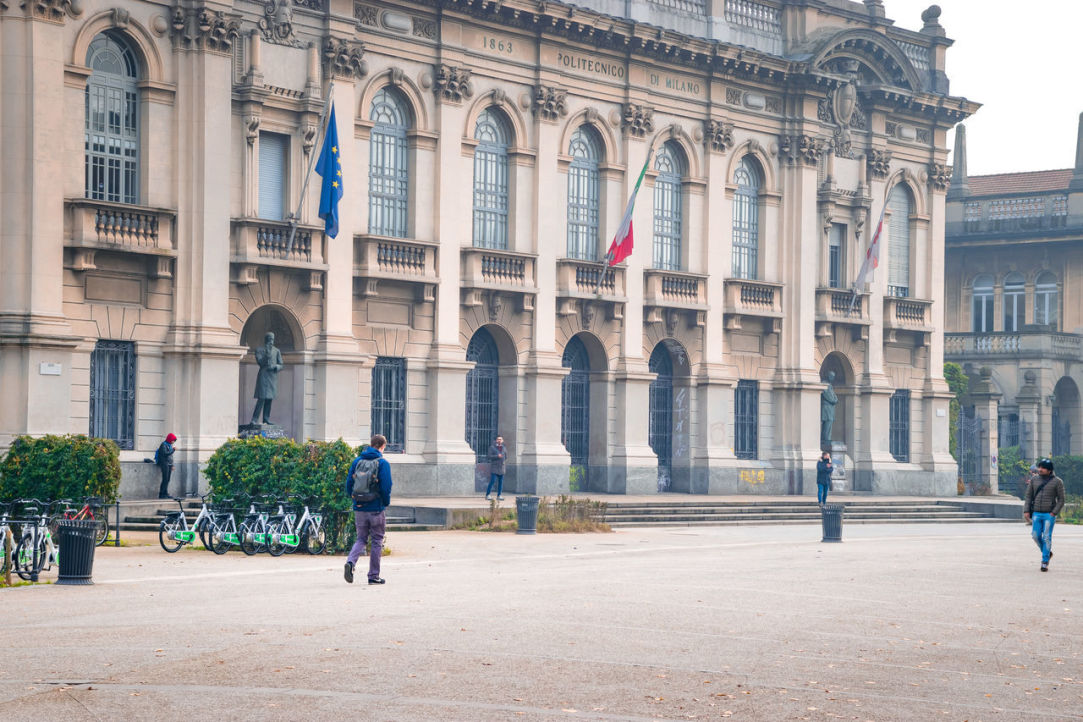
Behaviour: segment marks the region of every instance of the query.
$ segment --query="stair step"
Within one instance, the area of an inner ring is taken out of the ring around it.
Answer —
[[[688,527],[711,526],[774,525],[819,524],[820,519],[777,519],[766,517],[761,519],[745,519],[729,521],[720,521],[716,520],[696,522],[653,521],[645,523],[625,522],[606,522],[611,528],[656,527]],[[922,518],[901,517],[888,519],[844,519],[844,526],[848,524],[926,523],[934,524],[953,523],[1018,523],[1018,520],[993,518],[987,517],[956,519]]]

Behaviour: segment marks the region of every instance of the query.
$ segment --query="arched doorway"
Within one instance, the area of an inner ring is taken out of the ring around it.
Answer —
[[[854,425],[857,398],[854,386],[854,375],[853,368],[848,358],[835,350],[825,357],[820,367],[820,380],[826,384],[831,377],[831,384],[838,401],[834,408],[835,417],[831,429],[829,444],[824,444],[817,433],[816,445],[819,449],[831,451],[835,468],[845,476],[847,488],[853,491],[871,491],[872,476],[857,474],[853,462],[858,443],[857,435]],[[823,404],[822,398],[819,405],[822,412]],[[819,422],[822,416],[818,413],[816,417]]]
[[[304,416],[304,384],[305,372],[304,341],[300,326],[290,311],[282,307],[271,305],[265,305],[258,308],[250,315],[242,329],[240,343],[249,350],[241,360],[238,407],[238,425],[249,424],[255,405],[254,393],[259,367],[256,361],[255,349],[264,344],[265,333],[272,332],[275,336],[274,343],[283,356],[283,368],[277,375],[277,393],[272,405],[271,421],[282,428],[285,435],[298,441],[303,440]]]
[[[562,366],[571,369],[562,381],[562,397],[561,440],[570,455],[573,469],[570,475],[571,491],[587,490],[588,484],[590,445],[590,376],[591,366],[588,351],[582,340],[577,336],[571,339],[566,346],[562,358]]]
[[[649,371],[656,375],[649,388],[648,443],[658,458],[658,488],[660,492],[672,490],[688,490],[686,474],[689,468],[689,444],[688,440],[690,404],[687,384],[688,372],[687,354],[683,346],[669,338],[656,345],[649,360]]]
[[[476,365],[466,374],[466,396],[465,437],[467,442],[474,451],[478,462],[487,462],[488,449],[498,432],[499,414],[499,353],[496,342],[491,333],[484,327],[476,331],[467,348],[467,359]]]
[[[1051,451],[1054,456],[1071,454],[1081,448],[1078,437],[1081,432],[1079,419],[1080,407],[1080,394],[1076,384],[1070,377],[1062,377],[1056,384],[1053,395],[1051,439]]]

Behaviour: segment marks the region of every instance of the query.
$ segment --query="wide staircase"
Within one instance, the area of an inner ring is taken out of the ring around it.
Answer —
[[[661,498],[650,503],[608,503],[605,518],[610,527],[655,526],[697,526],[787,524],[820,523],[821,513],[816,501],[798,497],[792,501],[759,500],[713,502],[672,500]],[[901,523],[953,523],[1007,521],[1018,523],[1019,519],[999,519],[990,514],[966,510],[961,504],[946,500],[880,500],[858,497],[829,498],[829,503],[844,505],[844,524]]]

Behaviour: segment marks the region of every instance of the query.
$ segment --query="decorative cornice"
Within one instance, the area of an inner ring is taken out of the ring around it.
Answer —
[[[791,165],[803,165],[814,166],[818,164],[828,144],[824,139],[803,134],[791,136],[787,135],[780,138],[779,148],[780,152]]]
[[[71,0],[24,0],[21,6],[24,10],[29,9],[30,15],[36,19],[63,24],[69,16],[75,18],[83,14],[82,3],[75,3]],[[0,2],[0,10],[7,10],[8,2]]]
[[[472,72],[469,68],[458,67],[441,63],[436,66],[433,88],[438,100],[453,103],[461,103],[464,99],[469,99],[473,94],[473,88],[470,81]]]
[[[928,165],[928,184],[931,189],[942,192],[946,190],[950,184],[953,167],[943,164],[933,162]]]
[[[624,107],[621,122],[622,131],[640,139],[654,130],[653,117],[654,111],[652,107],[630,103],[626,103]]]
[[[733,134],[734,126],[732,123],[711,119],[704,121],[704,129],[705,139],[712,151],[723,153],[728,152],[734,145],[734,138]]]
[[[240,17],[201,7],[187,10],[179,6],[175,6],[171,17],[171,35],[174,46],[183,49],[200,49],[210,52],[225,54],[232,53],[233,44],[239,35],[240,27]]]
[[[878,179],[883,179],[887,177],[890,171],[890,165],[893,155],[892,151],[886,150],[874,149],[867,150],[866,158],[867,172],[870,177]]]
[[[567,90],[554,86],[547,86],[539,84],[534,88],[533,111],[535,115],[545,121],[554,122],[568,114],[566,100]]]
[[[363,59],[365,48],[363,42],[347,40],[342,38],[332,37],[325,40],[323,48],[323,61],[326,74],[332,77],[350,80],[363,78],[368,72],[367,62]]]

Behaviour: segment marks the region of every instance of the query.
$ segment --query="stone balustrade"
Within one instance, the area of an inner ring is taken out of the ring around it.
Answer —
[[[1004,332],[988,333],[946,333],[944,339],[944,356],[950,360],[961,361],[1001,356],[1017,359],[1024,358],[1053,358],[1071,360],[1083,360],[1083,335],[1038,330],[1013,333]]]
[[[356,234],[354,238],[354,275],[362,280],[361,292],[365,295],[376,295],[380,284],[386,281],[415,284],[419,300],[430,301],[435,300],[435,290],[439,282],[437,267],[438,244],[434,242],[386,237],[368,234]]]
[[[152,276],[169,278],[172,274],[172,260],[176,255],[173,240],[175,211],[164,209],[77,198],[65,200],[65,246],[71,249],[66,266],[74,270],[83,271],[96,269],[95,253],[102,250],[151,256],[154,262]]]
[[[707,306],[706,293],[707,276],[688,272],[654,269],[645,269],[644,274],[644,305],[649,307],[706,310]]]
[[[923,331],[932,331],[931,315],[932,301],[912,298],[887,295],[884,299],[884,329],[893,329]]]
[[[479,305],[484,294],[488,293],[491,298],[495,294],[503,293],[517,296],[523,309],[532,309],[537,292],[536,254],[514,251],[463,247],[460,254],[461,262],[461,286],[464,293],[464,305],[470,306]]]
[[[324,248],[325,239],[319,226],[298,225],[291,242],[291,230],[289,222],[247,218],[231,220],[231,263],[234,269],[233,280],[238,283],[249,284],[258,282],[258,269],[272,267],[287,270],[295,270],[306,275],[304,287],[309,290],[322,290],[322,276],[326,268]]]
[[[726,327],[730,329],[740,329],[743,318],[771,319],[771,330],[779,330],[782,317],[782,284],[764,281],[743,279],[725,279],[724,284],[724,313],[726,317]]]

